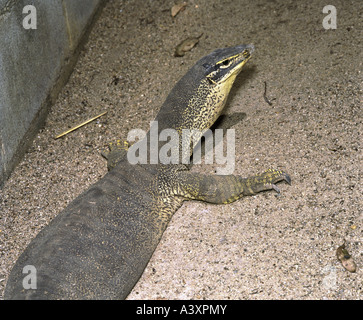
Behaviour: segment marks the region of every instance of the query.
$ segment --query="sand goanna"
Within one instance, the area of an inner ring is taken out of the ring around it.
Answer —
[[[284,180],[290,184],[290,177],[282,171],[270,169],[260,174],[245,178],[232,175],[208,175],[191,172],[188,166],[183,164],[130,164],[126,156],[127,152],[121,148],[115,148],[109,155],[109,171],[106,175],[75,199],[46,226],[39,233],[20,256],[10,274],[5,291],[5,299],[125,299],[142,274],[160,240],[165,229],[172,216],[185,200],[198,200],[219,204],[232,202],[242,197],[273,189],[277,191],[276,183]],[[201,132],[209,128],[220,115],[235,79],[254,51],[253,45],[241,45],[229,48],[218,49],[198,61],[178,82],[167,97],[156,118],[159,132],[164,129],[171,128],[180,132],[184,129],[196,129]],[[24,277],[23,268],[28,265],[34,266],[36,273],[36,289],[25,288],[23,284]]]

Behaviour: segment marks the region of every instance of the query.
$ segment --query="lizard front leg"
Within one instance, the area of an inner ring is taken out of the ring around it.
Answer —
[[[280,192],[275,184],[283,180],[290,184],[291,184],[291,179],[288,174],[278,170],[270,169],[260,174],[249,177],[243,179],[241,176],[227,175],[207,175],[195,173],[187,171],[177,171],[177,177],[175,180],[179,187],[173,189],[176,190],[176,195],[192,200],[200,200],[212,203],[220,204],[225,203],[230,203],[244,196],[253,195],[262,191],[270,190],[274,190],[279,193]]]

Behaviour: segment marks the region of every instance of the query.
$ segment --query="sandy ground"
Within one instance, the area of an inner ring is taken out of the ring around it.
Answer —
[[[111,0],[104,9],[93,30],[70,79],[50,112],[44,129],[40,130],[33,144],[0,193],[0,297],[2,297],[8,275],[18,256],[36,234],[74,198],[106,173],[106,162],[100,155],[110,141],[127,136],[128,131],[135,128],[148,129],[160,106],[174,84],[198,59],[217,48],[251,42],[257,47],[254,55],[236,81],[227,106],[226,113],[244,112],[245,118],[233,127],[236,131],[236,174],[247,176],[272,167],[284,170],[291,175],[293,185],[279,184],[281,195],[269,192],[242,199],[230,205],[212,205],[200,202],[187,202],[176,212],[140,281],[128,299],[363,299],[362,217],[361,154],[362,110],[362,1],[334,1],[337,11],[337,30],[325,30],[322,25],[324,7],[330,1],[250,1],[190,0],[185,10],[172,19],[170,12],[173,1]],[[357,273],[348,273],[336,259],[335,252],[344,239],[358,266]],[[183,39],[203,34],[197,47],[180,59],[173,56],[174,49]],[[109,113],[96,121],[58,140],[52,137],[73,126],[104,111]],[[263,98],[265,81],[271,106]],[[213,173],[213,166],[192,169]]]

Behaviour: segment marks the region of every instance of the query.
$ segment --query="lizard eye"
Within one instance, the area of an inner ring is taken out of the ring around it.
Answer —
[[[220,63],[221,68],[225,68],[229,66],[231,64],[232,60],[228,59],[225,60]]]

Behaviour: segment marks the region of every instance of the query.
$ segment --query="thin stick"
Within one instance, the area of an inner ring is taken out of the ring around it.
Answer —
[[[263,96],[265,101],[271,106],[272,105],[271,101],[267,98],[266,94],[267,90],[267,84],[265,80],[264,85],[265,85],[264,92]]]
[[[89,123],[90,122],[91,122],[98,118],[107,113],[107,111],[101,114],[90,119],[72,128],[66,131],[55,137],[55,139],[57,139],[77,129]]]

